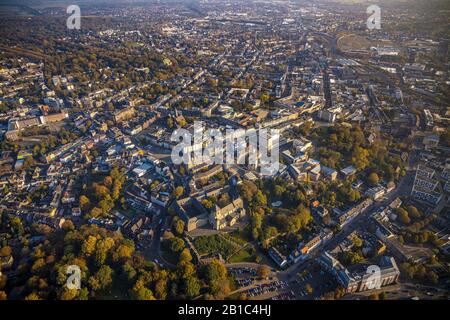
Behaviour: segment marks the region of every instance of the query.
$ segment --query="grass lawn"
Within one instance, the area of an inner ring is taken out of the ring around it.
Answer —
[[[243,248],[249,242],[242,236],[245,235],[245,231],[236,232],[229,234],[225,234],[209,236],[201,236],[194,239],[194,244],[200,255],[206,255],[220,253],[223,259],[229,263],[252,262],[256,262],[257,254],[251,245],[250,246]]]
[[[243,245],[244,245],[248,242],[250,242],[252,241],[251,236],[251,232],[249,227],[247,225],[246,227],[235,231],[229,234],[229,236],[233,238],[233,240]]]
[[[228,259],[228,263],[250,262],[255,262],[255,255],[251,253],[249,249],[243,249]]]
[[[179,255],[171,250],[170,245],[170,241],[166,240],[161,243],[161,255],[163,259],[170,263],[175,265],[178,263],[178,259]]]
[[[231,255],[239,249],[239,247],[231,242],[225,239],[218,235],[211,236],[201,236],[194,239],[194,244],[200,255],[204,255],[215,254],[220,253],[223,259],[227,260]]]

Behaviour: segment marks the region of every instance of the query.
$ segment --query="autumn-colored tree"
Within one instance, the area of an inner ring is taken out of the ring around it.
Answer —
[[[185,226],[185,222],[183,220],[179,219],[175,222],[175,231],[178,235],[182,235],[184,231]]]
[[[258,190],[254,199],[253,199],[255,204],[258,206],[266,206],[267,204],[267,199],[265,195],[263,194],[261,190]]]
[[[411,221],[409,217],[408,213],[405,209],[401,208],[399,208],[396,210],[398,217],[399,221],[404,224],[409,224]]]
[[[78,290],[76,289],[69,289],[65,286],[64,288],[59,295],[59,300],[73,300],[77,298],[78,294]]]
[[[71,221],[73,220],[65,220],[63,224],[62,225],[62,229],[72,231],[70,230],[75,230],[75,226],[73,222]]]
[[[419,210],[415,207],[411,205],[406,208],[406,209],[408,213],[409,217],[411,217],[415,219],[417,219],[421,218],[422,215]]]
[[[100,217],[103,213],[102,209],[98,208],[99,207],[96,207],[92,208],[92,209],[89,214],[90,217],[95,218]]]
[[[214,205],[212,201],[208,199],[203,199],[201,202],[201,203],[207,210],[211,209]]]
[[[248,297],[246,293],[245,292],[241,292],[239,295],[239,300],[248,300]]]
[[[313,289],[311,285],[312,284],[307,283],[305,287],[306,292],[310,295],[311,294],[313,293]]]
[[[354,150],[351,157],[351,161],[354,166],[359,170],[363,170],[365,168],[369,165],[369,158],[368,160],[369,152],[365,149],[359,146],[354,149]]]
[[[166,124],[169,129],[173,128],[174,124],[173,119],[170,117],[168,117],[166,123]]]
[[[207,265],[206,270],[206,275],[207,279],[211,281],[219,279],[225,279],[227,276],[227,270],[224,264],[220,261],[216,259],[214,259]]]
[[[363,244],[363,243],[362,239],[356,236],[353,240],[353,243],[357,248],[361,248]]]
[[[5,246],[0,249],[0,257],[6,257],[10,255],[11,255],[12,251],[12,248],[9,246]]]
[[[79,200],[79,204],[80,208],[83,212],[87,212],[89,210],[90,206],[90,199],[83,195],[81,195]]]
[[[94,291],[107,289],[112,283],[113,279],[113,270],[107,265],[103,265],[94,276],[89,278],[89,283],[91,287]]]
[[[161,279],[157,281],[155,285],[155,297],[159,300],[165,300],[167,296],[167,280],[165,279]]]
[[[110,188],[112,186],[113,182],[113,180],[111,176],[106,176],[103,181],[103,183],[106,187]]]
[[[177,273],[180,278],[185,279],[186,279],[194,275],[195,275],[196,271],[195,265],[193,263],[185,261],[180,261],[177,266]]]
[[[244,180],[242,184],[239,185],[239,190],[241,195],[244,199],[245,201],[250,202],[252,201],[258,190],[257,186],[252,182],[247,180]]]
[[[217,299],[221,300],[228,296],[231,291],[230,285],[230,281],[227,279],[222,279],[214,281],[211,285],[211,292]]]
[[[184,292],[187,298],[191,299],[199,295],[201,286],[200,287],[200,282],[198,278],[196,276],[192,276],[185,279],[184,284]]]
[[[95,183],[93,185],[94,193],[97,199],[100,200],[108,198],[110,198],[110,192],[108,188],[103,185]]]
[[[182,196],[184,192],[184,188],[181,186],[177,186],[174,190],[173,194],[176,199],[177,197],[177,199],[181,197]]]
[[[151,290],[145,287],[141,287],[135,291],[133,295],[135,299],[140,300],[155,300],[155,298]]]
[[[5,288],[7,280],[7,276],[5,274],[1,274],[0,277],[0,290],[3,290]]]
[[[184,248],[185,247],[183,239],[176,237],[172,237],[174,238],[170,239],[170,249],[174,252],[181,252]]]
[[[133,254],[135,249],[133,245],[127,244],[120,244],[118,248],[113,252],[113,257],[112,255],[113,261],[117,261],[126,260],[131,258]]]
[[[105,237],[107,238],[101,240],[97,242],[95,253],[95,259],[96,265],[100,267],[101,266],[105,263],[109,251],[114,245],[114,240],[109,237]]]
[[[33,292],[31,293],[27,296],[26,295],[25,300],[42,300],[39,295],[38,293]]]
[[[89,257],[94,251],[96,247],[97,239],[96,237],[90,235],[83,243],[82,246],[81,251],[84,255]]]
[[[191,262],[192,260],[192,256],[189,250],[190,249],[184,248],[180,254],[179,259],[180,262]]]
[[[371,186],[375,186],[378,185],[379,181],[380,180],[378,175],[376,174],[378,173],[373,172],[368,176],[368,180]]]
[[[267,92],[263,92],[260,96],[260,99],[262,103],[266,103],[270,98],[270,96]]]
[[[114,201],[110,198],[108,196],[108,198],[101,200],[98,204],[98,205],[101,210],[103,215],[106,215],[114,206]]]
[[[270,268],[266,265],[260,265],[257,270],[257,274],[260,278],[265,279],[269,276],[270,272]]]

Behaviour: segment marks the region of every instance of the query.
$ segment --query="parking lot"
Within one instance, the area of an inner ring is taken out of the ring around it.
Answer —
[[[306,273],[298,273],[295,280],[291,281],[289,285],[292,290],[296,295],[298,299],[314,299],[319,297],[328,292],[333,291],[337,288],[337,284],[333,278],[326,272],[319,269],[315,269],[311,271]],[[307,287],[309,285],[313,292],[308,292]]]
[[[250,286],[253,284],[255,279],[253,278],[250,278],[246,279],[237,279],[236,281],[239,288]]]
[[[296,297],[295,293],[291,290],[292,291],[285,292],[277,295],[271,298],[271,300],[296,300]]]
[[[237,277],[243,277],[247,276],[248,277],[252,277],[256,276],[257,272],[256,269],[247,267],[239,268],[235,268],[230,267],[228,270],[229,274],[234,275]]]
[[[268,295],[272,296],[272,293],[275,293],[284,289],[288,289],[288,285],[286,282],[277,280],[277,281],[272,282],[267,284],[262,284],[258,285],[254,288],[250,289],[246,291],[246,294],[248,298],[259,298],[257,299],[263,298],[265,298],[261,296]]]
[[[256,269],[247,267],[237,268],[228,268],[228,272],[236,277],[236,283],[238,288],[254,287],[243,291],[249,299],[255,299],[262,300],[266,299],[279,300],[298,300],[302,299],[307,300],[317,299],[324,294],[333,291],[337,288],[337,284],[331,275],[317,267],[312,266],[306,271],[300,272],[289,278],[288,281],[276,280],[276,276],[263,280],[270,283],[261,283],[262,279],[258,279]]]

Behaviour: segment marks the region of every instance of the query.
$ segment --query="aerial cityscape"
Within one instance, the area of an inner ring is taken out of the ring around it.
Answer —
[[[0,0],[0,300],[450,300],[450,2],[445,0],[168,0],[125,1]]]

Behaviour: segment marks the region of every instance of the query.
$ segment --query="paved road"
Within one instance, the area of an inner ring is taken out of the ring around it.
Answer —
[[[164,222],[166,218],[166,213],[164,209],[159,216],[155,220],[157,221],[153,227],[154,235],[153,239],[149,247],[145,248],[144,252],[144,256],[149,260],[153,261],[157,260],[162,267],[173,269],[175,266],[167,261],[162,257],[160,248],[161,246],[161,237],[163,232],[163,228]],[[162,223],[158,222],[162,219]]]

